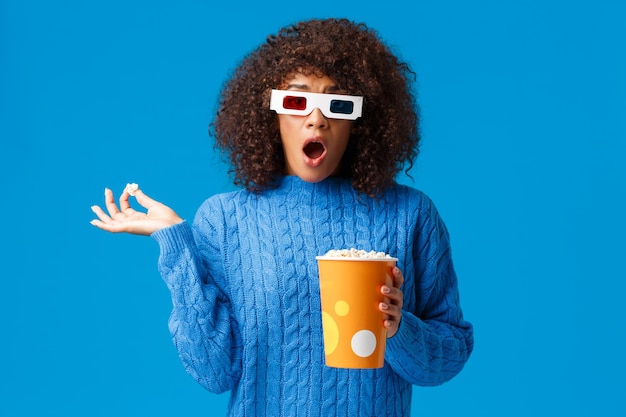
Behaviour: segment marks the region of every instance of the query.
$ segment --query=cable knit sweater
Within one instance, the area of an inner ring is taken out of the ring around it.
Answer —
[[[192,226],[186,222],[155,232],[152,236],[160,245],[159,269],[172,295],[173,311],[170,320],[170,330],[180,357],[188,373],[209,390],[216,393],[231,391],[229,416],[389,416],[410,416],[412,385],[437,385],[449,380],[463,368],[473,348],[472,325],[463,319],[447,231],[430,198],[412,188],[396,184],[377,200],[361,196],[351,187],[349,180],[332,178],[316,184],[304,182],[297,177],[286,176],[277,189],[255,194],[243,190],[217,195],[208,199],[199,209]],[[384,367],[379,369],[338,369],[325,366],[316,256],[331,250],[351,247],[387,252],[398,258],[398,265],[405,276],[403,317],[397,335],[388,339]]]

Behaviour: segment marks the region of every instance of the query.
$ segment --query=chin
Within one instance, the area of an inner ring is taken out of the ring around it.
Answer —
[[[317,183],[323,181],[331,176],[332,174],[328,172],[316,171],[311,172],[310,170],[303,170],[297,171],[292,173],[292,175],[296,175],[301,179],[306,182],[313,183]]]
[[[323,181],[329,177],[331,175],[298,175],[299,178],[306,182],[313,183],[317,183]]]

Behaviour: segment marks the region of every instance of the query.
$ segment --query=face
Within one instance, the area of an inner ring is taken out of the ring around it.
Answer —
[[[349,120],[326,118],[318,108],[314,108],[310,114],[305,116],[278,114],[278,118],[281,137],[286,163],[286,174],[300,177],[304,181],[315,183],[323,180],[337,173],[340,167],[340,163],[348,143],[353,122]],[[288,79],[280,89],[303,92],[334,94],[347,94],[340,90],[334,81],[326,76],[320,77],[314,74],[305,75],[299,73]]]

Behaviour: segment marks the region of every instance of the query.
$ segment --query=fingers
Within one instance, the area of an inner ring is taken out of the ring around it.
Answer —
[[[399,289],[394,287],[382,286],[381,289],[382,294],[389,299],[389,303],[398,306],[402,309],[403,303],[403,292]]]
[[[379,309],[385,314],[387,319],[395,320],[399,320],[402,315],[402,307],[396,304],[381,302],[379,305]]]
[[[105,207],[108,212],[108,215],[100,206],[96,205],[91,207],[92,212],[99,218],[91,221],[90,223],[99,228],[111,232],[117,232],[122,231],[121,223],[119,222],[136,212],[130,207],[128,200],[128,194],[125,190],[120,197],[120,210],[116,205],[112,190],[108,188],[105,188]]]
[[[385,327],[387,328],[387,336],[392,337],[397,331],[402,317],[403,297],[403,293],[400,288],[404,282],[404,278],[402,273],[399,268],[395,267],[392,270],[393,282],[393,286],[385,285],[381,286],[381,292],[384,296],[385,300],[379,304],[380,311],[384,313],[383,322]]]
[[[91,208],[94,213],[98,218],[91,221],[90,223],[95,226],[103,230],[111,232],[118,232],[119,226],[119,222],[109,217],[99,206],[95,205],[91,207]]]
[[[152,199],[146,195],[140,190],[135,191],[134,194],[138,203],[149,210],[147,212],[137,211],[131,207],[129,202],[130,194],[126,188],[119,197],[119,208],[117,206],[111,190],[105,187],[105,204],[103,209],[96,205],[92,206],[91,209],[96,215],[97,219],[91,220],[91,224],[103,230],[115,233],[119,233],[123,232],[140,235],[150,235],[155,231],[184,221],[172,209],[157,201]]]
[[[108,188],[105,188],[105,206],[109,214],[109,217],[114,218],[120,213],[117,206],[116,206],[112,191]]]
[[[134,195],[138,203],[143,207],[149,210],[151,207],[158,203],[157,201],[149,197],[145,194],[143,192],[141,189],[139,189],[135,191]]]
[[[118,229],[118,225],[112,222],[106,222],[99,220],[95,219],[90,222],[93,226],[95,226],[106,231],[115,233],[116,232],[121,231],[116,229]]]
[[[130,195],[126,189],[125,188],[119,198],[119,203],[121,212],[125,212],[126,210],[130,209],[130,205],[129,198]]]
[[[393,280],[393,286],[385,285],[381,286],[381,293],[386,297],[388,297],[390,303],[397,306],[401,309],[403,305],[403,293],[401,289],[400,289],[404,282],[404,278],[402,273],[398,267],[394,267],[392,270]]]
[[[91,209],[96,215],[100,220],[100,222],[104,222],[106,223],[111,221],[111,219],[99,206],[95,205],[91,207]]]
[[[125,188],[119,198],[119,210],[115,202],[113,192],[109,188],[105,188],[105,207],[109,213],[109,217],[114,219],[119,218],[122,213],[127,216],[132,216],[135,212],[135,210],[131,208],[129,200],[130,195]]]
[[[404,277],[401,271],[398,267],[393,267],[392,272],[394,280],[394,284],[393,282],[394,287],[399,288],[403,285],[404,281]]]
[[[402,312],[401,308],[396,305],[386,303],[382,302],[379,306],[380,311],[384,313],[383,320],[383,324],[387,330],[387,337],[389,338],[394,336],[397,332],[402,316]]]

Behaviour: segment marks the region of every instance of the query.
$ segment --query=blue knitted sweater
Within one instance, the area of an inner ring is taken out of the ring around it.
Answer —
[[[352,188],[349,180],[332,178],[316,184],[304,182],[297,177],[284,177],[278,188],[256,194],[242,190],[210,197],[199,209],[192,226],[186,222],[155,232],[152,236],[160,245],[159,269],[172,295],[173,309],[169,325],[174,342],[187,372],[211,392],[231,391],[229,416],[351,416],[410,416],[412,385],[437,385],[449,380],[463,368],[473,348],[472,325],[463,319],[447,230],[430,199],[413,188],[396,184],[377,200],[361,196]],[[351,247],[387,252],[398,258],[398,265],[405,275],[403,317],[397,334],[388,340],[384,368],[367,370],[330,368],[325,366],[316,256],[331,250]]]

